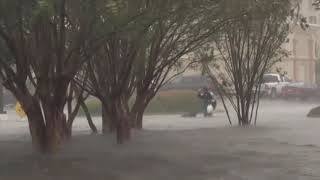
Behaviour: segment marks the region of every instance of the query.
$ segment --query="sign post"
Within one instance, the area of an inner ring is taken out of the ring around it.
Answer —
[[[26,115],[20,103],[18,102],[17,101],[15,108],[15,110],[20,118],[23,119]]]

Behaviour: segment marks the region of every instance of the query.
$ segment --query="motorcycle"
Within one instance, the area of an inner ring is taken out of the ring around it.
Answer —
[[[202,101],[203,99],[203,111],[204,117],[211,117],[217,106],[217,101],[212,91],[208,91],[207,89],[202,89],[198,91],[198,96]],[[196,117],[198,113],[199,112],[188,112],[184,114],[183,113],[182,117]]]
[[[204,115],[206,117],[210,117],[212,116],[214,111],[215,111],[217,104],[217,103],[216,99],[211,99],[210,102],[207,103],[206,111]]]

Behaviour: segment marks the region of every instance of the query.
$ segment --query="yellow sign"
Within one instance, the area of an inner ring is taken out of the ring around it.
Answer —
[[[15,109],[17,113],[21,119],[25,117],[26,115],[20,103],[18,102],[17,101],[15,108]]]

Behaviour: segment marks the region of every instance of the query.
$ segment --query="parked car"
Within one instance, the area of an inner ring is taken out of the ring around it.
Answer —
[[[298,98],[302,100],[306,100],[310,98],[315,98],[319,97],[320,93],[320,88],[314,85],[307,85],[303,83],[291,83],[293,84],[288,84],[288,85],[282,88],[281,97],[285,99],[295,98],[296,99]]]
[[[266,96],[274,99],[275,98],[282,94],[282,89],[291,83],[293,82],[286,76],[276,73],[268,73],[263,76],[263,79],[261,87],[261,94],[264,96]]]

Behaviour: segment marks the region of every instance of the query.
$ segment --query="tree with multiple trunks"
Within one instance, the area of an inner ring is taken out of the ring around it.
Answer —
[[[173,7],[177,7],[176,11],[172,15],[156,20],[148,31],[145,44],[136,67],[136,94],[134,103],[131,112],[133,119],[133,125],[138,129],[142,129],[143,125],[143,115],[146,108],[150,102],[155,96],[160,89],[173,79],[198,62],[193,56],[193,52],[209,41],[210,37],[219,32],[226,22],[230,21],[235,16],[229,16],[224,13],[224,9],[227,5],[228,1],[208,1],[204,0],[195,2],[191,1],[182,3],[178,1],[157,4],[156,6],[166,9]]]
[[[224,31],[219,36],[215,38],[213,46],[207,54],[202,55],[203,60],[208,60],[209,57],[215,57],[215,61],[211,64],[204,61],[206,71],[209,75],[216,86],[219,93],[221,93],[222,101],[226,110],[230,124],[231,120],[229,114],[229,105],[226,104],[225,98],[235,112],[238,120],[238,124],[242,126],[246,126],[257,122],[258,111],[259,107],[260,92],[263,75],[270,70],[272,66],[288,53],[281,48],[286,41],[290,29],[291,19],[296,12],[297,2],[289,0],[282,0],[262,1],[248,0],[246,1],[231,1],[232,6],[226,9],[226,13],[234,13],[240,11],[244,13],[231,23],[227,24]]]
[[[134,65],[141,46],[144,40],[144,35],[147,31],[151,23],[154,16],[148,8],[147,9],[149,1],[141,0],[123,0],[108,4],[113,9],[108,15],[110,22],[108,25],[108,29],[113,29],[112,35],[102,41],[95,54],[85,66],[88,78],[88,82],[81,85],[81,82],[85,79],[84,74],[78,74],[75,79],[78,85],[87,91],[91,95],[100,100],[102,104],[102,133],[106,134],[110,132],[116,131],[118,143],[122,143],[130,138],[130,128],[131,130],[128,102],[134,90],[135,84],[133,73]]]
[[[122,19],[141,16],[127,26],[125,31],[116,32],[102,44],[104,45],[88,64],[90,82],[84,88],[101,101],[102,105],[103,132],[116,131],[119,143],[130,137],[130,131],[131,127],[142,128],[142,117],[146,107],[161,87],[189,67],[193,62],[184,61],[183,57],[189,54],[206,42],[211,35],[219,31],[222,26],[226,21],[222,8],[225,4],[220,1],[186,1],[182,0],[178,1],[145,1],[141,0],[133,3],[122,1],[122,6],[118,6],[120,10],[116,10],[113,15],[115,19]],[[178,73],[173,72],[178,66],[182,67]],[[129,99],[134,99],[133,105],[129,105]],[[118,24],[114,24],[115,28]]]
[[[12,93],[21,104],[28,118],[30,132],[34,146],[38,150],[42,152],[48,152],[57,151],[67,137],[68,125],[68,117],[64,114],[64,110],[67,100],[67,92],[74,77],[83,64],[90,56],[90,50],[99,38],[94,36],[93,30],[96,24],[96,19],[101,16],[97,15],[99,11],[104,11],[104,6],[100,6],[103,1],[53,0],[4,0],[0,2],[0,38],[1,48],[0,67],[0,78],[2,79],[4,87],[11,91]],[[28,87],[29,83],[33,87]]]

